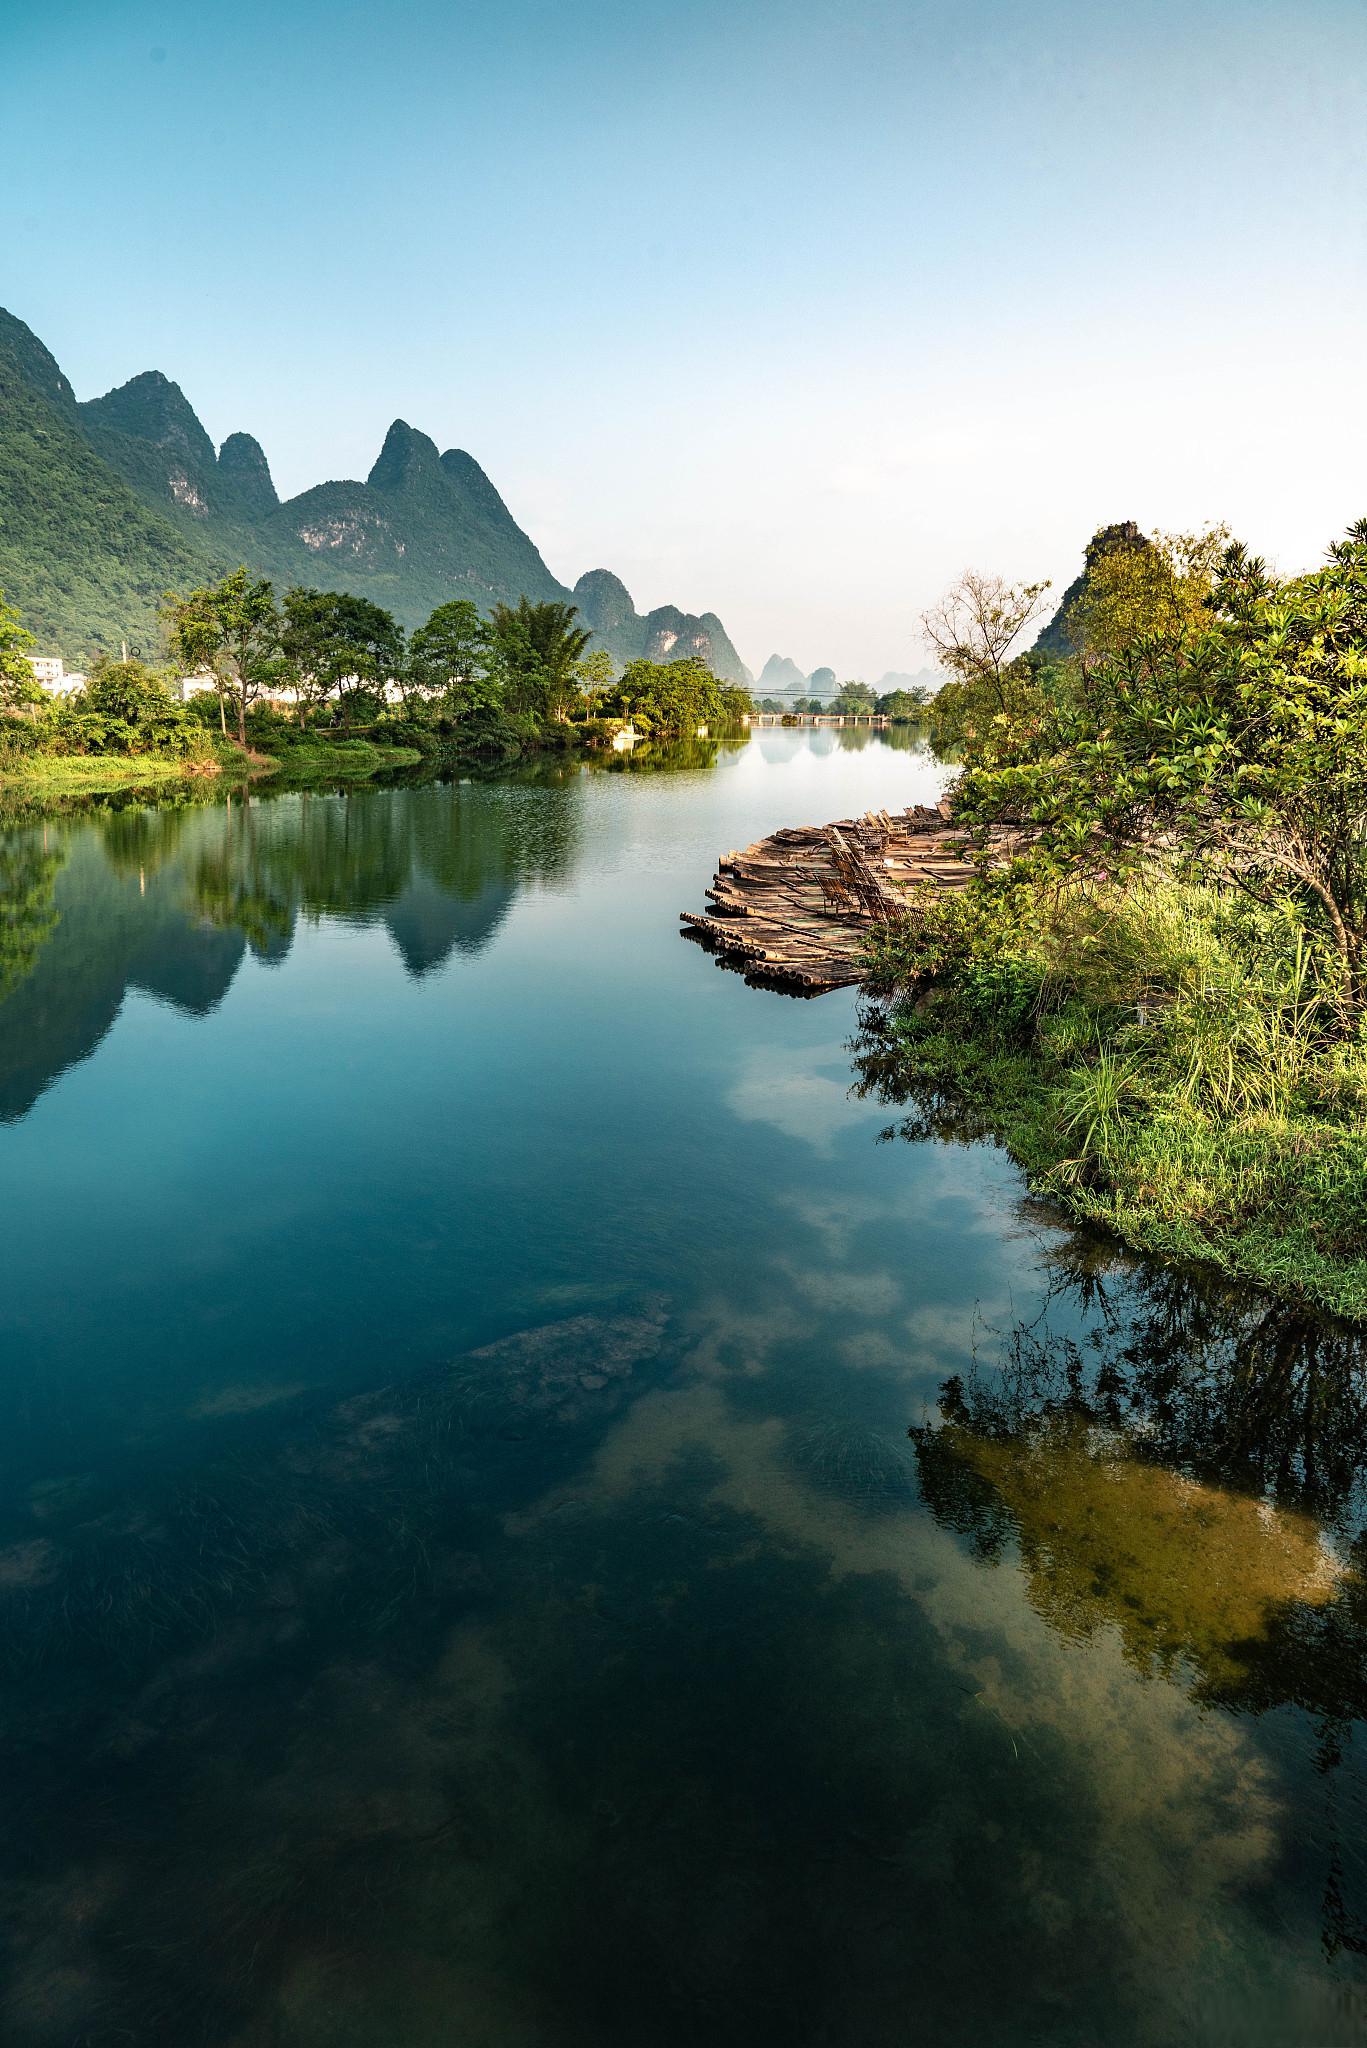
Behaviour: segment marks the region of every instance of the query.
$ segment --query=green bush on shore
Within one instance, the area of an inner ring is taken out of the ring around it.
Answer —
[[[1212,1263],[1227,1273],[1352,1316],[1367,1315],[1367,1034],[1349,1002],[1333,949],[1308,943],[1302,906],[1293,899],[1258,904],[1236,893],[1151,875],[1122,888],[1043,887],[1020,879],[981,884],[958,895],[918,893],[906,918],[873,940],[869,990],[886,999],[866,1014],[857,1053],[864,1090],[914,1105],[908,1128],[920,1134],[1001,1139],[1038,1188],[1079,1217],[1108,1226],[1140,1250]]]

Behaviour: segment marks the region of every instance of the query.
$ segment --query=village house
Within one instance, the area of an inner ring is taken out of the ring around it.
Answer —
[[[83,672],[66,672],[63,657],[51,656],[28,656],[37,684],[53,696],[65,696],[85,685],[87,678]]]

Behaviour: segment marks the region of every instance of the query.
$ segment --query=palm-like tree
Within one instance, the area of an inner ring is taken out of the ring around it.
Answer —
[[[532,603],[523,595],[515,608],[500,603],[493,610],[488,629],[491,651],[503,683],[505,700],[509,710],[560,718],[579,688],[574,671],[592,635],[589,629],[576,625],[577,607],[557,601]]]

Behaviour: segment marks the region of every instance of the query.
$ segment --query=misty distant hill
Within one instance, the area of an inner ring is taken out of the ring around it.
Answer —
[[[697,616],[684,613],[672,606],[662,606],[641,617],[622,581],[608,569],[596,569],[581,576],[571,593],[584,621],[620,664],[642,657],[659,663],[692,655],[704,660],[719,677],[729,682],[748,685],[752,680],[717,615],[710,612]]]
[[[805,675],[789,657],[774,654],[767,661],[754,687],[757,696],[834,698],[840,686],[835,670],[828,666],[819,667]],[[938,670],[924,669],[915,673],[887,671],[873,687],[880,696],[899,690],[920,687],[936,692],[945,678]]]
[[[789,658],[776,653],[769,656],[754,686],[758,695],[800,694],[806,695],[808,687],[807,675]]]

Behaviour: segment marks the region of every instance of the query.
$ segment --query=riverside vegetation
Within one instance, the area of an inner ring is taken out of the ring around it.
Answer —
[[[983,848],[978,880],[957,898],[924,893],[872,942],[870,1007],[856,1048],[863,1090],[914,1104],[908,1132],[998,1136],[1048,1195],[1152,1254],[1194,1260],[1355,1317],[1367,1315],[1367,521],[1332,546],[1321,570],[1281,580],[1224,534],[1147,538],[1128,525],[1095,536],[1083,577],[1032,651],[1012,656],[1046,588],[969,575],[925,622],[950,677],[931,714],[934,745],[960,761],[955,814]],[[1014,857],[988,861],[988,832],[1013,829]]]
[[[410,637],[382,606],[348,593],[294,587],[279,601],[270,582],[242,569],[163,604],[170,665],[159,670],[138,659],[98,660],[85,686],[54,702],[37,684],[27,655],[34,638],[0,596],[0,778],[52,791],[100,790],[234,767],[281,768],[292,775],[363,775],[420,761],[510,760],[529,752],[606,744],[627,720],[639,733],[664,737],[739,726],[751,703],[746,689],[722,682],[694,655],[667,663],[631,660],[620,673],[567,602],[498,603],[487,620],[469,599],[441,604]],[[188,672],[205,684],[183,703],[174,679]]]

